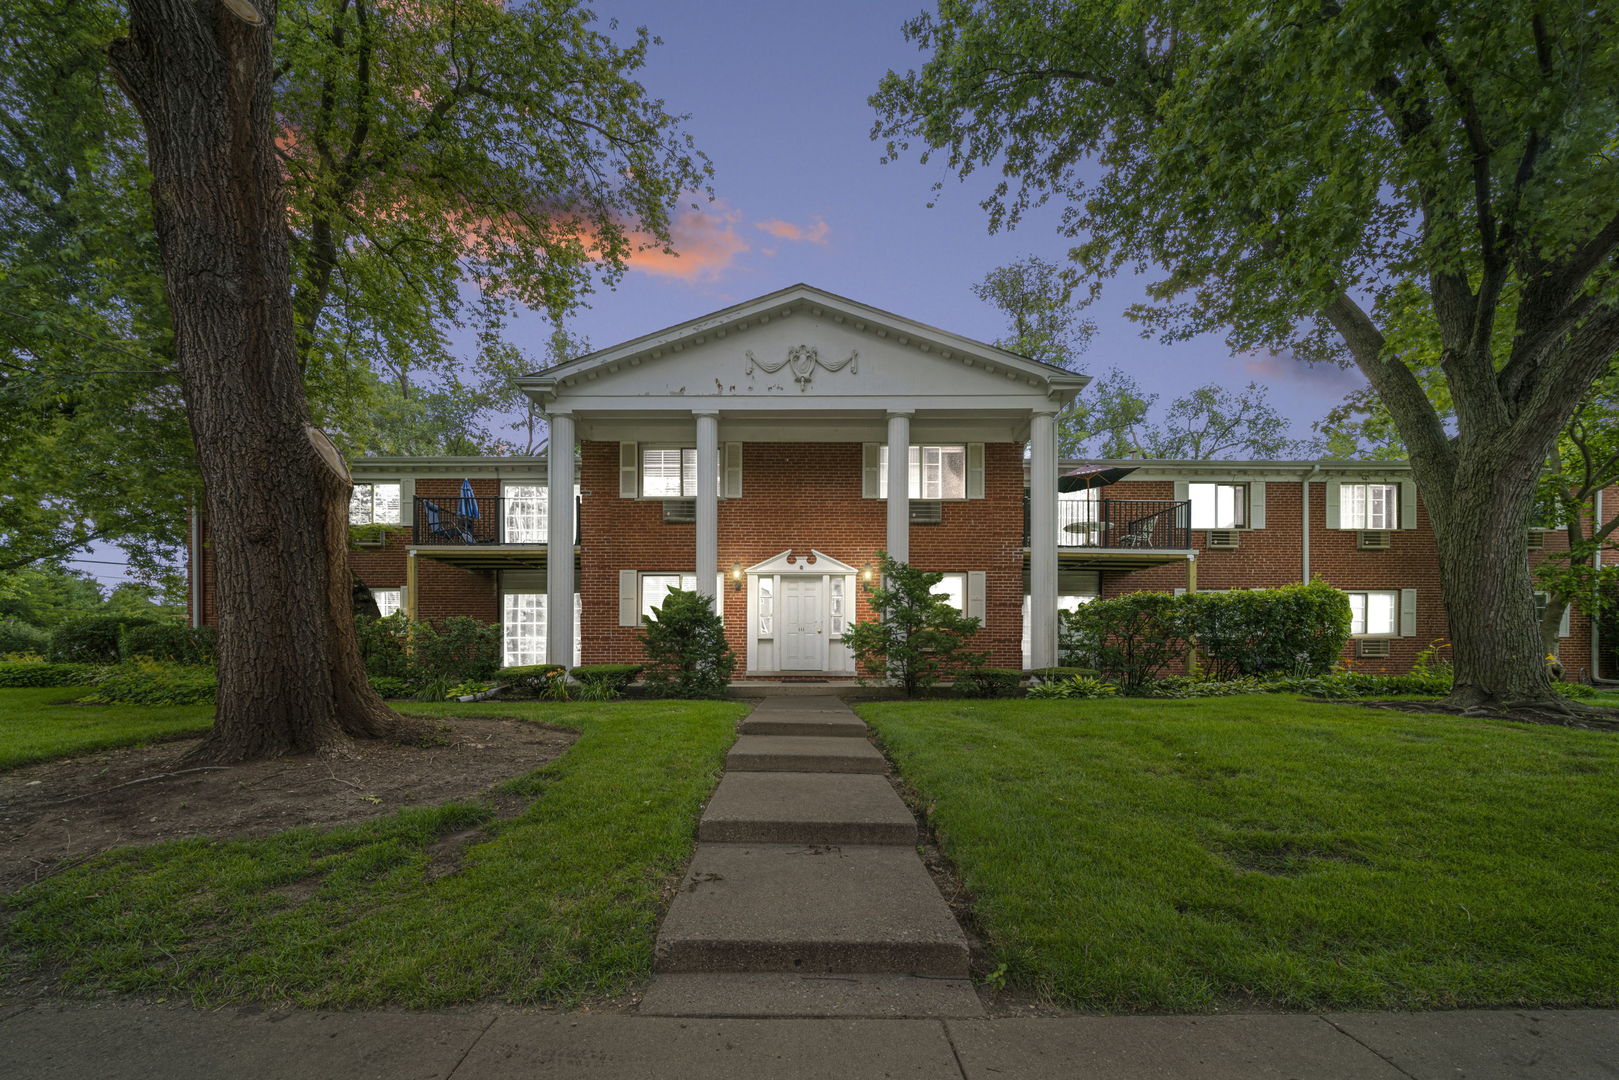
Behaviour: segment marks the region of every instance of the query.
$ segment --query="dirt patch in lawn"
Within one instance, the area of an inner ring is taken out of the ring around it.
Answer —
[[[383,742],[358,743],[344,756],[306,756],[191,771],[181,761],[198,740],[173,741],[150,747],[117,749],[0,772],[0,894],[8,893],[113,847],[196,837],[243,837],[276,833],[296,826],[344,824],[382,816],[409,806],[485,798],[506,813],[516,812],[526,800],[488,794],[497,783],[533,770],[560,755],[576,737],[573,733],[522,721],[462,717],[436,722],[443,741],[425,747]]]

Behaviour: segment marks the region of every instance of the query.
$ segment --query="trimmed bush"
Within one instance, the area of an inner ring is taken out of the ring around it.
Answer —
[[[142,658],[181,664],[212,664],[216,657],[217,634],[212,627],[195,628],[170,622],[126,627],[121,637],[120,649],[123,659]]]
[[[214,668],[208,666],[173,664],[147,660],[132,660],[103,671],[92,693],[81,700],[92,703],[160,705],[176,705],[210,703],[215,699],[217,684]]]
[[[645,668],[647,688],[656,696],[683,698],[719,698],[726,693],[737,658],[726,642],[722,622],[707,598],[697,593],[676,589],[669,592],[662,605],[653,609],[652,615],[644,617],[645,629],[639,637],[648,659]]]
[[[978,667],[965,669],[956,679],[956,687],[964,696],[972,698],[993,698],[1014,696],[1018,691],[1022,678],[1022,671],[1014,669]]]
[[[643,670],[642,666],[631,664],[597,664],[574,667],[569,674],[582,686],[594,692],[602,692],[614,697],[622,695],[629,685]]]
[[[0,662],[0,688],[82,686],[94,683],[105,669],[98,665],[55,663],[36,661],[18,661],[14,662]]]
[[[1242,677],[1226,680],[1201,679],[1185,676],[1168,676],[1158,680],[1146,687],[1146,696],[1155,698],[1178,699],[1229,696],[1277,691],[1278,685],[1253,677]]]
[[[567,695],[565,679],[566,669],[559,665],[542,664],[505,667],[497,670],[494,677],[497,681],[504,682],[514,697],[565,699]]]
[[[140,616],[94,615],[71,620],[57,627],[51,633],[47,655],[48,660],[64,663],[113,664],[120,660],[120,641],[126,629],[153,624],[153,620]]]
[[[1243,677],[1326,675],[1337,663],[1350,633],[1351,613],[1346,593],[1316,579],[1312,582],[1265,589],[1246,589],[1217,594],[1191,594],[1178,599],[1188,608],[1191,625],[1208,680],[1221,682]]]
[[[1075,651],[1086,658],[1104,680],[1116,684],[1125,695],[1139,694],[1173,661],[1185,655],[1192,626],[1188,605],[1181,602],[1184,598],[1165,593],[1136,592],[1113,599],[1092,601],[1065,615]]]
[[[12,618],[0,619],[0,657],[19,655],[44,655],[48,647],[49,635],[46,631],[21,620]]]

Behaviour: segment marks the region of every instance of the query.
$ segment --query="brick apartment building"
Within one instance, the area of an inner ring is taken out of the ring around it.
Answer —
[[[715,596],[743,674],[761,679],[852,676],[853,660],[838,638],[851,622],[871,617],[867,597],[879,550],[946,576],[939,589],[983,625],[979,641],[997,667],[1054,664],[1058,610],[1135,590],[1219,590],[1273,586],[1319,577],[1349,592],[1356,625],[1345,655],[1365,667],[1407,671],[1418,650],[1446,634],[1434,540],[1408,468],[1397,462],[1058,461],[1054,418],[1089,379],[801,284],[565,363],[521,381],[551,420],[551,446],[575,450],[541,457],[369,458],[356,463],[352,523],[380,525],[350,560],[383,609],[432,620],[459,614],[502,625],[507,663],[637,661],[640,620],[674,586]],[[1565,617],[1559,652],[1570,677],[1615,676],[1611,650],[1581,612]],[[193,621],[211,622],[212,565],[201,528],[193,568]],[[1566,543],[1559,531],[1532,533],[1537,561]]]

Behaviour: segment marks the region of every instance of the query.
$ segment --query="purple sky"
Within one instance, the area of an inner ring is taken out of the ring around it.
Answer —
[[[1056,231],[1059,207],[1034,214],[1016,231],[989,236],[979,202],[994,180],[987,174],[964,186],[938,164],[879,164],[880,147],[868,137],[874,115],[866,100],[886,70],[913,68],[922,55],[900,33],[901,22],[919,9],[916,0],[798,3],[763,0],[672,5],[644,0],[604,0],[597,13],[629,27],[644,24],[664,41],[643,71],[643,83],[675,113],[690,113],[688,128],[715,165],[716,202],[683,217],[675,237],[683,257],[636,263],[616,291],[598,293],[570,325],[599,348],[801,281],[980,340],[992,340],[1006,330],[1000,314],[974,297],[969,287],[991,269],[1031,253],[1064,262],[1069,244]],[[1139,280],[1113,280],[1090,312],[1099,329],[1079,366],[1094,376],[1119,365],[1164,401],[1211,380],[1236,387],[1256,379],[1270,384],[1273,403],[1294,421],[1295,436],[1310,435],[1310,424],[1361,382],[1358,374],[1284,359],[1235,357],[1217,336],[1168,346],[1144,339],[1122,312],[1143,297]],[[549,327],[536,315],[517,331],[537,354]],[[933,183],[945,183],[937,206],[927,208]]]

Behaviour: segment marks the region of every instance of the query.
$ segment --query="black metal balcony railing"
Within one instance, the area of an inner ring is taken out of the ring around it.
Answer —
[[[547,544],[547,505],[543,498],[489,496],[466,499],[457,497],[436,499],[420,497],[414,499],[412,523],[412,542],[421,545],[468,545]],[[575,516],[575,543],[578,544],[579,501],[576,497]]]
[[[1093,500],[1060,500],[1057,505],[1057,543],[1060,548],[1078,547],[1124,549],[1182,550],[1191,548],[1190,502],[1164,499],[1104,499]],[[1025,500],[1025,545],[1030,535],[1027,498]]]

